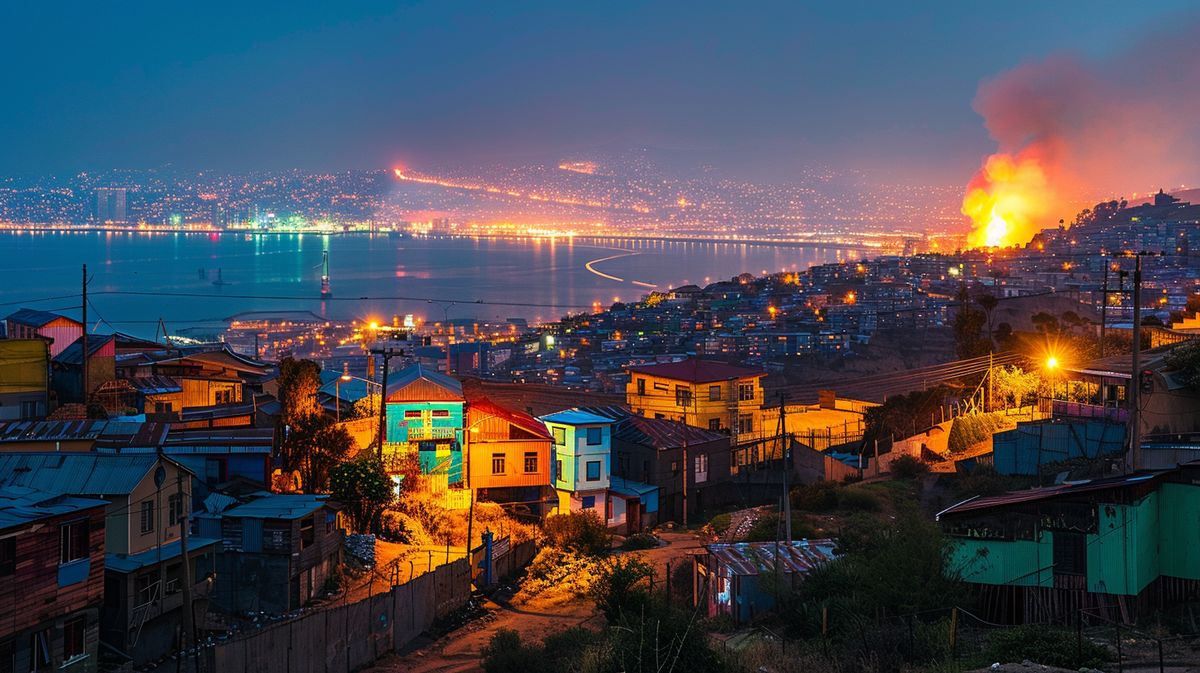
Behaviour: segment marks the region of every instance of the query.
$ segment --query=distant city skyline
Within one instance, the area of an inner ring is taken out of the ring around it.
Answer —
[[[634,147],[657,147],[751,180],[790,179],[800,168],[816,164],[855,168],[909,183],[964,183],[995,145],[971,103],[981,82],[1022,64],[1065,51],[1101,62],[1146,33],[1190,19],[1190,3],[1170,0],[1154,4],[1020,3],[989,7],[968,3],[927,4],[916,8],[871,2],[850,13],[839,6],[807,7],[781,2],[734,8],[713,3],[628,6],[598,5],[364,2],[341,6],[264,3],[242,6],[132,4],[119,9],[81,4],[68,9],[15,3],[0,10],[6,25],[25,27],[0,46],[0,54],[13,65],[0,76],[0,88],[13,103],[0,113],[0,174],[21,175],[174,165],[190,169],[241,170],[386,168],[398,164],[437,166],[549,160]]]

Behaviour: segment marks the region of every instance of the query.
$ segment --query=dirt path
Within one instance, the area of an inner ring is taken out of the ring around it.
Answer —
[[[482,650],[499,629],[510,629],[518,632],[525,641],[541,642],[549,635],[577,626],[603,628],[603,619],[590,600],[581,598],[567,601],[540,596],[514,599],[511,589],[500,591],[485,603],[487,615],[447,634],[435,641],[421,645],[405,653],[384,658],[365,671],[372,673],[464,673],[481,671],[480,661]],[[701,541],[692,533],[663,532],[658,535],[667,543],[654,549],[636,552],[643,555],[661,571],[668,562],[676,562],[701,549]]]

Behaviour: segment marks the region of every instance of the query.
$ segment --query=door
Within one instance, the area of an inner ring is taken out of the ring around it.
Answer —
[[[626,502],[627,529],[629,534],[641,532],[641,507],[639,499],[631,499]]]

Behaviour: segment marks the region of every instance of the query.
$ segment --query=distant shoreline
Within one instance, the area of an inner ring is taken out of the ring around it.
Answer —
[[[549,235],[492,233],[421,233],[399,232],[282,230],[262,231],[212,228],[201,229],[178,227],[158,227],[150,228],[79,225],[6,225],[0,226],[0,234],[47,233],[64,234],[87,233],[158,234],[222,235],[235,236],[288,236],[301,235],[324,236],[392,236],[432,239],[463,239],[530,240],[559,240],[572,239],[584,241],[609,240],[681,243],[699,243],[802,248],[835,248],[848,250],[867,251],[885,254],[897,247],[893,241],[893,245],[823,239],[818,240],[796,239],[699,237],[682,235],[604,234]]]

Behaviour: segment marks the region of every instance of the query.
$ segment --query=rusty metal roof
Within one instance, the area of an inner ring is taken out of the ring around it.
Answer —
[[[627,371],[670,379],[698,383],[702,383],[765,376],[765,371],[732,365],[716,361],[689,358],[681,361],[629,367]]]
[[[943,515],[954,514],[1069,496],[1090,492],[1123,488],[1154,480],[1174,470],[1162,470],[1108,478],[1069,482],[1056,485],[1015,491],[988,497],[974,497],[946,508],[937,514],[936,518],[940,520]]]
[[[773,541],[711,544],[705,546],[709,553],[722,565],[730,569],[733,575],[756,575],[775,571],[777,557],[779,571],[783,573],[807,573],[818,565],[837,558],[833,539],[794,540],[790,543]]]

